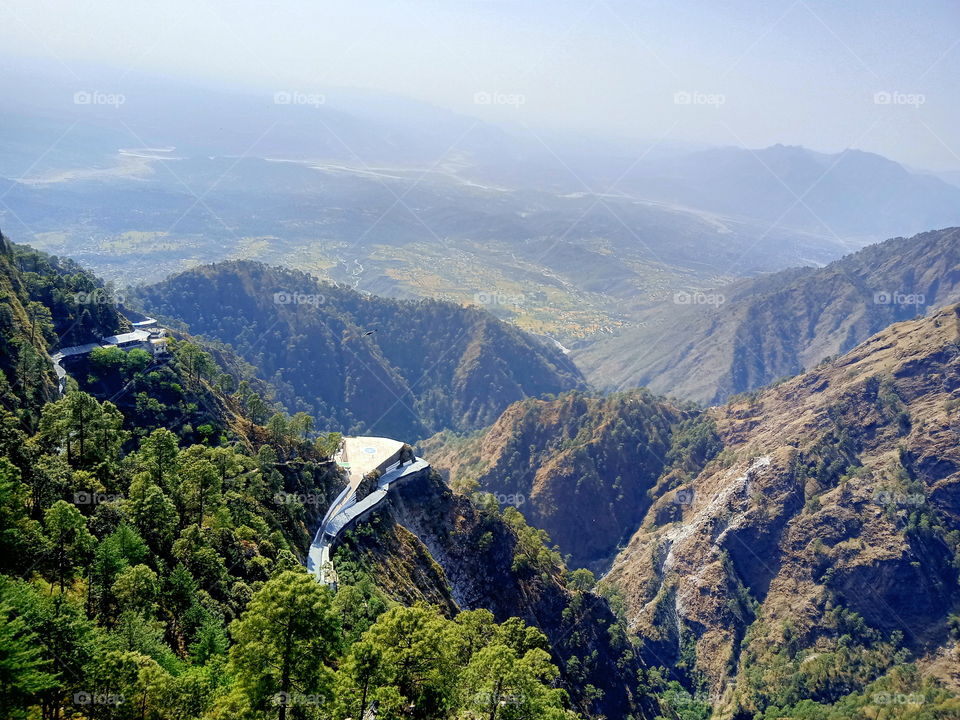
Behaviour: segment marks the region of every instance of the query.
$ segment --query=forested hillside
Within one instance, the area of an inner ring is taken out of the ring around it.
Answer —
[[[26,427],[34,427],[42,404],[56,396],[56,378],[47,351],[49,347],[87,343],[120,330],[125,322],[116,309],[116,302],[110,302],[112,290],[71,261],[58,259],[26,247],[14,245],[0,233],[0,364],[0,396],[7,410],[17,415]]]
[[[692,432],[703,432],[698,445],[686,451],[707,454],[710,450],[709,427],[696,423],[700,413],[691,407],[681,407],[641,390],[600,397],[572,391],[553,399],[531,399],[512,405],[490,428],[467,437],[443,432],[424,445],[435,467],[445,473],[456,488],[464,492],[489,492],[506,504],[516,506],[532,524],[548,532],[574,567],[585,567],[600,573],[607,569],[620,544],[626,542],[639,525],[667,468],[677,463],[685,442],[693,445]],[[664,478],[662,485],[680,480]]]
[[[348,289],[320,283],[308,274],[243,261],[201,267],[140,290],[139,299],[149,312],[181,320],[193,333],[228,343],[267,380],[277,388],[279,398],[290,410],[310,412],[321,424],[348,432],[387,435],[413,440],[447,428],[472,430],[491,423],[510,403],[528,397],[582,387],[583,382],[578,370],[560,351],[482,311],[437,301],[401,301],[363,295]]]
[[[849,354],[775,388],[705,412],[638,391],[600,397],[574,392],[538,399],[520,397],[491,428],[475,436],[440,435],[425,445],[456,482],[451,490],[434,471],[400,486],[381,510],[347,532],[334,549],[340,585],[328,589],[307,573],[302,564],[319,519],[346,479],[331,457],[339,442],[336,426],[276,402],[282,396],[229,348],[175,330],[166,355],[104,347],[69,362],[66,394],[58,398],[49,353],[53,348],[127,327],[114,301],[86,315],[73,290],[98,282],[74,265],[5,245],[4,358],[23,363],[32,355],[48,383],[40,393],[11,373],[0,391],[0,700],[1,717],[148,720],[343,720],[373,715],[389,720],[632,718],[636,720],[953,720],[957,715],[958,590],[957,427],[958,310],[954,307],[925,320],[896,325]],[[419,307],[334,292],[324,302],[346,319],[335,347]],[[440,335],[415,318],[396,334],[411,342],[371,347],[369,355],[401,364],[416,332],[440,342]],[[477,367],[506,376],[487,347],[473,347],[450,372]],[[473,344],[482,337],[531,342],[480,315]],[[633,536],[600,584],[580,563],[600,568],[631,531]],[[435,320],[456,307],[425,303]],[[303,308],[277,320],[298,328]]]
[[[344,483],[341,472],[329,459],[339,436],[320,432],[309,415],[272,412],[269,386],[249,383],[240,364],[223,349],[206,349],[183,336],[164,357],[113,348],[95,351],[71,367],[67,393],[58,400],[51,381],[45,397],[4,385],[0,415],[0,716],[7,718],[107,718],[168,720],[197,718],[349,718],[376,708],[379,718],[444,718],[489,712],[504,705],[525,717],[574,718],[545,635],[516,619],[498,624],[487,610],[454,613],[424,604],[408,607],[397,604],[360,573],[334,593],[307,574],[302,563],[319,516]],[[86,338],[60,316],[73,307],[56,293],[74,289],[87,274],[60,275],[63,265],[40,255],[27,274],[10,257],[34,258],[28,250],[6,246],[3,259],[7,290],[2,299],[6,358],[28,346],[46,374],[50,347]],[[28,287],[53,287],[51,304],[29,299]],[[118,326],[80,323],[91,339]],[[119,320],[114,304],[103,303],[104,318]],[[250,410],[265,416],[261,424],[249,418]]]

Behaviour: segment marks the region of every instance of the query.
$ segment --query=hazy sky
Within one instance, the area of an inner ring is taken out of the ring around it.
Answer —
[[[65,71],[82,74],[80,61],[116,66],[118,84],[127,69],[276,90],[316,91],[333,85],[389,90],[489,120],[634,138],[692,140],[759,147],[779,142],[829,151],[858,146],[918,167],[960,169],[960,3],[955,0],[721,0],[677,0],[670,2],[603,0],[347,0],[338,3],[302,0],[0,0],[0,48],[8,60],[4,72],[17,71],[15,57],[57,59]]]

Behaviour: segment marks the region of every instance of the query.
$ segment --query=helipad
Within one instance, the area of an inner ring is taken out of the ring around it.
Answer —
[[[348,470],[350,486],[356,488],[363,476],[376,469],[382,470],[397,460],[403,447],[402,442],[389,438],[365,436],[359,437],[345,437],[338,461],[343,468]]]

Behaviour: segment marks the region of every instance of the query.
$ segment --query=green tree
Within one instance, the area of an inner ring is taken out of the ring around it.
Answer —
[[[271,438],[275,444],[282,444],[286,440],[290,433],[290,429],[289,418],[283,413],[278,412],[271,416],[268,421],[266,426],[270,434]]]
[[[40,693],[41,716],[45,718],[60,718],[64,698],[76,691],[87,690],[87,669],[92,661],[99,641],[99,633],[87,617],[81,604],[68,594],[59,593],[53,594],[39,590],[30,583],[8,584],[5,594],[7,601],[16,608],[16,612],[36,637],[36,646],[44,659],[49,672],[56,678],[56,684]]]
[[[210,449],[196,445],[181,451],[177,460],[179,479],[179,495],[186,513],[195,514],[197,527],[201,526],[205,512],[220,502],[221,484],[221,474],[210,458]]]
[[[153,363],[153,357],[147,350],[140,348],[135,348],[126,353],[125,371],[128,378],[147,369]]]
[[[128,498],[125,503],[130,516],[142,538],[156,551],[162,553],[168,550],[174,538],[178,520],[178,514],[173,503],[160,488],[146,477],[141,477],[134,480],[131,484]]]
[[[330,458],[336,453],[340,446],[343,436],[339,433],[333,432],[322,435],[315,440],[315,448],[322,456]]]
[[[221,373],[217,380],[217,388],[223,393],[228,395],[234,393],[237,389],[237,384],[233,375],[229,373]]]
[[[63,593],[67,578],[72,578],[76,567],[86,562],[86,555],[93,549],[95,541],[87,528],[86,520],[75,506],[61,499],[44,513],[45,538],[53,576]]]
[[[30,494],[29,487],[20,481],[20,471],[5,458],[0,458],[0,571],[15,572],[31,565],[42,548],[39,524],[29,518],[27,507]]]
[[[171,488],[170,477],[176,473],[177,467],[177,455],[180,449],[178,437],[167,428],[158,428],[143,440],[135,460],[137,466],[148,472],[154,483],[164,490]]]
[[[246,397],[245,404],[246,409],[252,422],[259,424],[263,423],[268,416],[269,408],[259,394],[255,393],[251,393]]]
[[[35,344],[39,342],[44,345],[48,342],[56,338],[52,314],[49,308],[39,302],[29,301],[26,306],[27,315],[30,321],[30,340]]]
[[[380,616],[365,634],[364,639],[381,658],[378,675],[373,682],[377,687],[372,695],[383,705],[398,699],[405,705],[415,707],[414,716],[420,718],[443,717],[453,705],[458,672],[457,635],[456,626],[441,616],[437,608],[420,604],[412,607],[395,607]]]
[[[151,615],[157,593],[158,580],[155,572],[146,565],[139,564],[124,569],[119,573],[113,585],[112,590],[122,609],[135,609]]]
[[[108,402],[100,403],[89,394],[77,391],[69,393],[59,401],[47,404],[42,410],[40,424],[40,439],[47,449],[65,452],[69,464],[74,468],[98,470],[102,464],[115,462],[126,435],[122,429],[123,416],[115,406]]]
[[[507,645],[493,644],[476,653],[463,673],[461,685],[461,709],[479,713],[488,720],[511,720],[523,718],[576,718],[574,714],[565,708],[567,701],[566,692],[549,686],[559,677],[559,670],[551,663],[549,654],[543,649],[535,648],[520,656]]]
[[[104,541],[114,543],[120,555],[127,564],[133,565],[145,562],[150,555],[150,551],[143,539],[132,527],[123,521]]]
[[[40,693],[56,686],[55,676],[49,670],[49,666],[43,655],[36,635],[7,599],[5,589],[0,594],[0,717],[16,720],[30,716],[29,706],[38,702]]]
[[[93,349],[88,356],[89,362],[93,369],[102,373],[113,373],[118,374],[122,373],[126,370],[127,362],[126,352],[122,349],[116,346],[108,346]]]
[[[333,658],[339,635],[339,623],[332,609],[330,592],[304,571],[285,571],[267,582],[252,598],[245,612],[230,628],[234,641],[230,654],[230,663],[241,691],[252,709],[266,713],[273,698],[279,693],[299,692],[309,695],[330,696],[333,674],[327,665]],[[287,717],[287,706],[282,703],[276,706],[277,718],[283,720]]]
[[[174,356],[190,377],[198,382],[216,369],[216,365],[211,356],[198,345],[188,341],[177,342],[174,352]]]
[[[160,597],[160,603],[165,615],[170,618],[171,629],[180,646],[184,646],[189,614],[197,606],[197,583],[190,571],[184,564],[178,564],[165,580]]]
[[[584,568],[580,568],[570,572],[568,576],[568,583],[570,587],[581,592],[588,592],[596,583],[596,579],[592,572]]]
[[[252,472],[254,465],[250,458],[239,453],[232,448],[219,447],[209,450],[208,457],[216,468],[220,479],[220,484],[223,491],[227,492],[231,490],[241,492],[247,488],[239,480],[241,475],[249,476]]]
[[[375,694],[376,682],[382,673],[383,661],[382,654],[372,642],[360,641],[352,645],[337,675],[337,688],[338,716],[363,718]]]
[[[289,420],[289,433],[301,440],[306,440],[309,435],[314,429],[315,422],[313,417],[305,412],[297,412]]]
[[[173,697],[174,679],[155,659],[135,650],[110,650],[98,658],[97,666],[91,675],[98,693],[108,699],[116,698],[122,701],[110,708],[110,717],[119,720],[163,720],[174,717],[168,710]]]

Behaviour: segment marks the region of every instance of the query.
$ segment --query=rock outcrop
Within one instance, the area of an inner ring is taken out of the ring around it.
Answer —
[[[709,411],[725,448],[687,487],[660,495],[604,582],[623,593],[631,629],[668,665],[685,667],[692,681],[702,682],[724,708],[748,712],[768,702],[794,702],[801,695],[831,702],[902,659],[930,659],[944,652],[960,661],[947,625],[960,606],[960,305],[921,319],[895,324],[839,358],[780,385]]]

